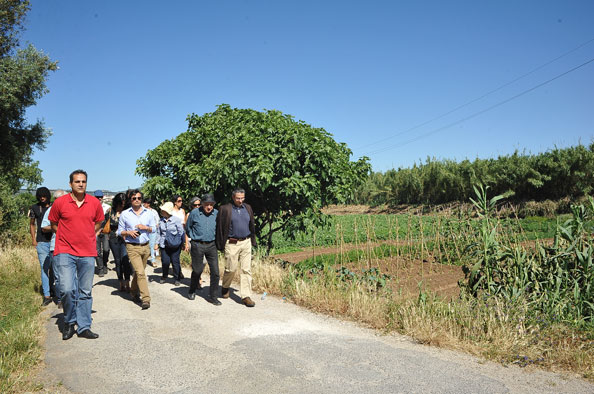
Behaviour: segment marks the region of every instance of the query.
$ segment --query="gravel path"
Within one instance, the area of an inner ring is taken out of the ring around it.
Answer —
[[[481,361],[466,355],[415,344],[400,335],[383,336],[350,323],[315,314],[277,298],[255,296],[256,308],[247,308],[239,303],[239,297],[234,295],[218,307],[205,302],[206,289],[193,301],[186,299],[189,278],[178,288],[171,282],[159,284],[160,271],[147,267],[152,300],[150,309],[144,311],[116,289],[117,282],[114,270],[102,278],[95,277],[92,329],[101,336],[96,340],[87,340],[75,337],[63,342],[59,329],[62,313],[57,308],[51,312],[47,324],[45,373],[60,383],[60,390],[81,393],[368,393],[540,393],[545,392],[594,393],[594,385],[580,379],[534,370],[530,371]]]

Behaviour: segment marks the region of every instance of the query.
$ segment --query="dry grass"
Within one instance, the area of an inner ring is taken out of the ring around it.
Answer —
[[[41,355],[42,327],[42,320],[39,314],[41,298],[37,290],[40,283],[39,264],[37,260],[35,249],[29,248],[7,248],[0,250],[0,392],[19,392],[38,391],[41,387],[35,380],[34,371],[40,360]]]
[[[313,310],[356,321],[370,327],[389,332],[397,332],[411,337],[420,343],[460,350],[505,364],[516,364],[522,367],[538,366],[545,369],[574,372],[594,382],[594,333],[581,331],[559,324],[543,324],[528,323],[528,309],[520,302],[512,306],[494,301],[489,304],[468,300],[447,301],[427,293],[421,293],[415,299],[389,291],[371,292],[361,286],[338,281],[331,273],[321,274],[309,279],[298,277],[290,267],[284,268],[272,259],[255,259],[252,270],[255,290],[286,297],[298,304]]]

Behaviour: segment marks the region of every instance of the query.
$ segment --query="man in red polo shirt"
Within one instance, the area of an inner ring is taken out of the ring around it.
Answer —
[[[75,323],[78,327],[77,332],[79,337],[90,339],[98,339],[98,334],[91,332],[92,289],[95,260],[97,255],[95,235],[104,219],[103,209],[98,199],[85,193],[87,185],[87,173],[82,170],[75,170],[70,175],[71,192],[55,200],[49,215],[52,228],[56,233],[56,238],[54,252],[54,268],[59,280],[64,316],[64,326],[62,332],[63,341],[69,339],[75,334]]]

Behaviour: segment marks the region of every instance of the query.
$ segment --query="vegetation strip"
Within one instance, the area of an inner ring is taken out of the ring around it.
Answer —
[[[0,251],[0,379],[0,392],[20,392],[38,390],[39,386],[31,375],[33,370],[40,360],[42,348],[40,342],[42,324],[39,314],[41,310],[41,298],[37,290],[39,286],[39,268],[34,248],[8,248]]]

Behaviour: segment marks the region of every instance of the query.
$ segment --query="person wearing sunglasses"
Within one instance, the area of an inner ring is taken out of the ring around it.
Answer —
[[[149,234],[156,231],[156,225],[153,214],[142,205],[143,195],[139,190],[133,190],[130,196],[131,207],[122,212],[118,225],[117,235],[123,237],[126,244],[127,253],[134,272],[134,274],[131,285],[131,293],[135,302],[140,303],[143,310],[150,308],[150,296],[147,278],[145,272],[147,261],[151,254],[149,246]]]
[[[183,203],[183,201],[182,197],[178,195],[174,195],[171,201],[173,204],[173,211],[172,216],[178,217],[182,222],[185,227],[186,221],[186,215],[185,211],[182,207]]]

